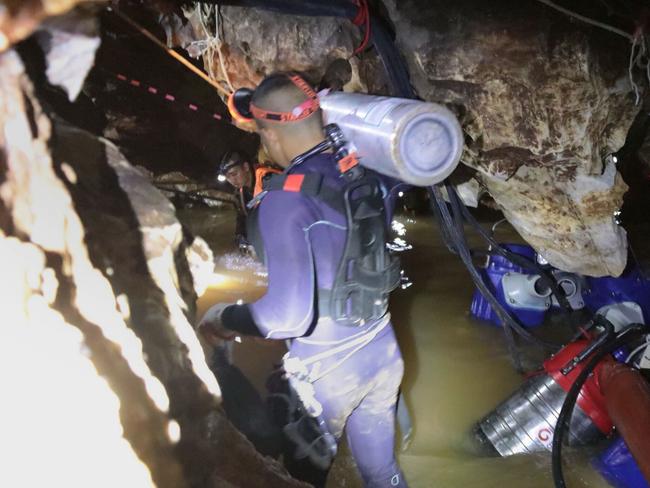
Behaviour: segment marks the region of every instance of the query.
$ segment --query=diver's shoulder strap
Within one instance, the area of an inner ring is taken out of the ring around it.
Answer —
[[[309,173],[305,174],[274,174],[267,177],[264,182],[263,187],[263,191],[280,191],[300,193],[321,200],[329,206],[340,213],[344,213],[345,207],[341,190],[333,188],[328,185],[323,175],[316,173]]]

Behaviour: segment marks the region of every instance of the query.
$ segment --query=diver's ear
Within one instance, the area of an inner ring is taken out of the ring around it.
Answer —
[[[277,131],[276,131],[271,128],[266,127],[264,128],[260,128],[259,133],[261,139],[266,147],[270,150],[277,154],[278,150],[280,150],[282,146],[280,136]]]
[[[261,141],[267,153],[273,162],[282,165],[286,158],[282,141],[281,136],[277,131],[270,128],[260,128],[259,132]]]

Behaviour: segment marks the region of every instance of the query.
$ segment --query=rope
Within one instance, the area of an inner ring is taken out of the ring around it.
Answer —
[[[539,2],[567,15],[577,19],[583,22],[612,32],[626,38],[631,42],[634,40],[634,36],[633,36],[627,32],[607,24],[582,15],[560,6],[549,0],[536,0]]]
[[[179,99],[173,94],[159,87],[150,84],[142,80],[129,77],[121,73],[114,73],[97,65],[96,69],[108,76],[116,79],[133,88],[137,88],[155,97],[159,97],[167,103],[175,104],[179,106],[183,106],[192,112],[206,115],[217,121],[228,123],[236,127],[238,126],[229,119],[227,115],[223,115],[208,108],[203,107],[199,104],[186,101]]]
[[[633,89],[635,96],[635,105],[638,105],[640,101],[640,94],[638,85],[634,82],[633,71],[634,66],[638,60],[639,54],[641,53],[641,49],[639,49],[639,53],[635,59],[635,51],[638,41],[637,37],[635,37],[632,42],[629,59],[628,71],[628,75],[630,83]]]
[[[234,92],[235,90],[225,66],[224,59],[221,48],[222,46],[222,42],[219,35],[219,5],[215,9],[215,20],[216,46],[217,52],[219,59],[221,70],[223,74],[227,84],[231,91]]]
[[[119,17],[139,32],[157,45],[173,58],[218,90],[226,95],[230,93],[213,80],[205,73],[199,69],[171,48],[169,48],[151,33],[139,24],[123,13],[116,9],[111,7],[107,7],[108,10],[114,12]]]
[[[225,66],[224,57],[221,48],[222,43],[220,33],[220,17],[219,8],[212,5],[203,5],[199,4],[197,10],[199,22],[204,32],[205,40],[198,42],[205,42],[206,46],[202,51],[205,66],[207,71],[213,79],[223,78],[228,88],[227,92],[229,94],[235,91],[233,84],[232,84]],[[214,13],[215,33],[213,36],[208,26],[209,22],[208,18]],[[215,56],[218,60],[220,69],[216,69],[214,65]]]

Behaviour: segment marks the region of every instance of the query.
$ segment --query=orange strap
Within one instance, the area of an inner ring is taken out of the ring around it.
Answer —
[[[264,179],[267,175],[272,174],[278,174],[282,172],[277,169],[266,166],[262,166],[255,169],[255,183],[253,196],[256,196],[263,191],[263,187]]]
[[[341,173],[345,173],[354,167],[359,163],[356,152],[352,152],[340,160],[338,162],[339,169]]]
[[[228,96],[227,101],[227,107],[231,116],[236,122],[240,123],[244,123],[251,122],[253,119],[243,116],[237,109],[234,102],[235,91]]]
[[[250,111],[256,119],[262,119],[271,121],[284,123],[302,120],[310,116],[320,108],[320,104],[317,93],[312,89],[306,81],[297,75],[292,75],[288,77],[290,81],[304,93],[309,98],[304,102],[296,107],[290,112],[278,112],[266,110],[250,104]]]

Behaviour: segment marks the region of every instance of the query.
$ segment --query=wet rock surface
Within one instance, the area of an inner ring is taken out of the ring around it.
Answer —
[[[206,61],[210,74],[220,81],[228,81],[235,87],[255,87],[263,77],[275,71],[285,71],[296,70],[304,72],[316,80],[320,80],[330,64],[341,58],[349,58],[358,43],[359,31],[353,24],[345,20],[328,17],[288,16],[266,10],[235,7],[222,7],[220,11],[219,35],[222,48],[202,52],[215,58]],[[198,7],[187,13],[193,32],[194,41],[211,41],[216,33],[213,17],[215,13],[214,9],[201,12]],[[221,55],[223,63],[218,59]]]
[[[0,155],[0,250],[5,277],[2,281],[2,299],[7,335],[3,340],[3,371],[15,371],[11,382],[7,382],[5,408],[19,416],[18,422],[33,422],[41,439],[36,448],[24,442],[27,425],[13,427],[2,440],[13,445],[15,467],[0,474],[8,487],[20,479],[28,485],[105,486],[298,486],[277,463],[256,453],[251,444],[227,421],[220,405],[220,388],[209,371],[192,325],[195,294],[185,239],[170,202],[139,171],[130,166],[115,146],[44,111],[15,51],[0,54]],[[27,459],[38,459],[42,470],[25,469]],[[47,408],[43,409],[38,395],[48,395]]]

